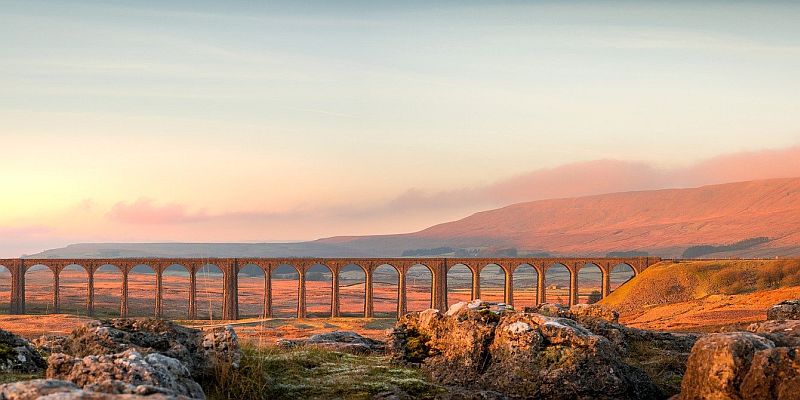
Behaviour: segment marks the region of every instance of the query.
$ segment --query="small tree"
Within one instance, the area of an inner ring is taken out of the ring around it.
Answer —
[[[602,296],[600,291],[594,290],[589,294],[588,298],[588,302],[589,304],[593,304],[601,300]]]

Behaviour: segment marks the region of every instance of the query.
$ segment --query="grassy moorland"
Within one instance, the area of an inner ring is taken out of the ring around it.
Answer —
[[[713,331],[728,325],[743,325],[764,319],[766,310],[772,305],[785,299],[800,298],[800,260],[719,260],[715,261],[696,261],[662,262],[649,268],[628,283],[615,291],[600,303],[618,310],[621,314],[621,322],[633,326],[648,329],[703,331]]]
[[[242,363],[239,369],[229,369],[218,371],[216,381],[205,382],[203,387],[209,400],[236,399],[336,399],[340,398],[355,399],[370,399],[377,393],[390,391],[404,393],[419,399],[432,398],[443,389],[425,379],[419,369],[392,365],[386,356],[360,356],[309,347],[289,350],[271,347],[244,346]]]

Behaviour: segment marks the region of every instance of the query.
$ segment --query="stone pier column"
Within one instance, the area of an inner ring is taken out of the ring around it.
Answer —
[[[448,270],[447,260],[445,259],[442,263],[441,268],[441,272],[439,281],[440,293],[441,298],[440,303],[442,313],[447,310],[449,306],[448,297],[448,282],[447,278]]]
[[[265,276],[264,285],[264,292],[263,296],[264,302],[263,307],[262,314],[264,318],[272,318],[272,307],[271,284],[271,267],[268,266],[264,271]]]
[[[447,269],[446,264],[446,260],[442,260],[433,266],[432,283],[432,300],[431,307],[439,310],[443,312],[447,311],[446,286],[446,273]]]
[[[129,292],[128,285],[128,271],[124,270],[122,274],[123,275],[123,279],[121,291],[120,302],[120,315],[123,319],[128,317],[128,296],[129,298],[128,290]]]
[[[60,300],[59,296],[60,288],[60,271],[56,272],[54,270],[54,279],[53,296],[52,303],[53,309],[53,313],[60,314]]]
[[[374,316],[373,301],[373,270],[369,267],[366,268],[365,287],[365,318],[371,318]]]
[[[471,300],[479,299],[480,297],[480,270],[478,269],[473,271],[472,272],[472,287]]]
[[[9,266],[10,272],[12,273],[11,304],[11,314],[25,314],[25,294],[24,290],[25,282],[25,270],[22,259],[18,263],[16,266]]]
[[[545,294],[546,288],[545,279],[546,271],[544,267],[540,270],[542,271],[537,271],[537,305],[546,303],[546,292]]]
[[[163,272],[161,268],[157,268],[156,273],[156,287],[154,311],[155,318],[161,318],[163,311],[162,307],[163,295]]]
[[[340,310],[339,287],[339,268],[332,268],[331,293],[331,317],[335,318],[340,316]]]
[[[94,272],[92,271],[88,273],[88,289],[87,308],[87,312],[88,316],[93,317],[94,315]]]
[[[398,319],[407,313],[407,292],[406,271],[400,270],[398,277],[398,283],[397,306],[397,317]],[[436,287],[431,287],[431,306],[433,306],[433,293]]]
[[[513,299],[513,275],[511,271],[503,269],[505,276],[504,295],[504,302],[509,305],[513,305],[514,300]]]
[[[188,311],[188,318],[192,320],[197,320],[197,304],[196,300],[197,292],[197,284],[196,269],[192,268],[189,268],[190,280]]]
[[[234,320],[238,319],[238,259],[234,259],[233,262],[225,266],[223,277],[223,320]]]
[[[601,270],[602,274],[602,298],[603,298],[607,297],[610,293],[611,292],[610,287],[610,267],[606,265],[606,268]]]
[[[576,268],[572,270],[569,270],[570,274],[569,304],[570,306],[574,305],[578,303],[578,269]]]
[[[297,318],[306,318],[307,311],[306,308],[306,281],[306,273],[305,268],[300,268],[299,278],[298,285],[298,291],[297,314]]]

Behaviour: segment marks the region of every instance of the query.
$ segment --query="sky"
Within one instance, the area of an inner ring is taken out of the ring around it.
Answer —
[[[5,1],[0,13],[0,257],[13,257],[75,242],[211,241],[215,242],[307,240],[326,236],[409,232],[485,209],[529,200],[800,175],[800,4],[794,2],[586,2],[360,1],[308,2]]]

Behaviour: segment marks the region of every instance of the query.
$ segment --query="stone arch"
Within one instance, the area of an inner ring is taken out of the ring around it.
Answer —
[[[583,304],[590,304],[599,301],[602,297],[602,284],[603,274],[602,269],[597,263],[589,262],[579,266],[577,274],[577,283],[578,287],[577,296],[577,302]]]
[[[373,297],[372,295],[374,316],[378,318],[382,317],[387,318],[397,318],[399,282],[399,270],[394,265],[388,264],[380,264],[372,271],[373,283]]]
[[[307,317],[319,317],[326,318],[331,316],[332,306],[332,269],[325,264],[317,263],[306,269],[305,278],[306,313]]]
[[[363,317],[365,310],[365,295],[366,271],[362,266],[352,263],[344,266],[339,269],[339,285],[340,315],[343,317]]]
[[[611,292],[615,290],[636,276],[636,270],[633,266],[625,262],[621,262],[611,266],[609,272],[609,288]]]
[[[505,285],[506,271],[499,264],[491,263],[482,267],[479,274],[480,284],[480,299],[493,302],[505,302]]]
[[[271,293],[272,305],[271,316],[278,318],[292,318],[297,316],[297,309],[299,293],[299,269],[294,265],[286,263],[282,263],[275,266],[271,272]]]
[[[12,275],[9,268],[3,265],[0,265],[0,314],[9,314],[11,307],[11,291]]]
[[[433,307],[433,271],[426,264],[418,263],[409,267],[405,272],[406,286],[406,308],[407,312],[420,311]]]
[[[120,307],[123,277],[122,270],[118,265],[107,263],[98,266],[93,275],[94,297],[94,316],[98,318],[105,318],[118,317],[120,314]]]
[[[446,275],[447,283],[447,295],[448,307],[453,304],[463,301],[470,301],[472,296],[474,273],[466,264],[458,263],[449,267]]]
[[[189,303],[191,287],[191,272],[189,268],[181,264],[172,264],[163,269],[162,274],[162,301],[161,305],[163,318],[172,319],[189,319]]]
[[[553,263],[546,268],[545,275],[545,291],[546,297],[545,301],[548,303],[556,303],[569,306],[571,293],[570,285],[571,271],[564,263]]]
[[[77,315],[87,315],[88,311],[87,305],[89,296],[88,279],[89,272],[87,268],[79,264],[72,263],[65,266],[59,273],[59,294],[60,312]]]
[[[264,288],[266,276],[264,270],[260,267],[252,263],[247,263],[241,267],[237,273],[238,302],[239,308],[239,318],[257,318],[264,315]]]
[[[513,291],[513,299],[514,307],[521,310],[525,307],[532,307],[537,304],[538,294],[538,271],[532,264],[524,263],[515,267],[512,273]]]
[[[25,279],[25,308],[26,314],[47,314],[55,312],[54,308],[55,276],[54,270],[49,266],[42,264],[34,264],[24,269]]]
[[[198,319],[218,320],[223,318],[223,301],[224,273],[220,267],[212,263],[206,263],[199,266],[195,271],[196,281],[196,307]]]

